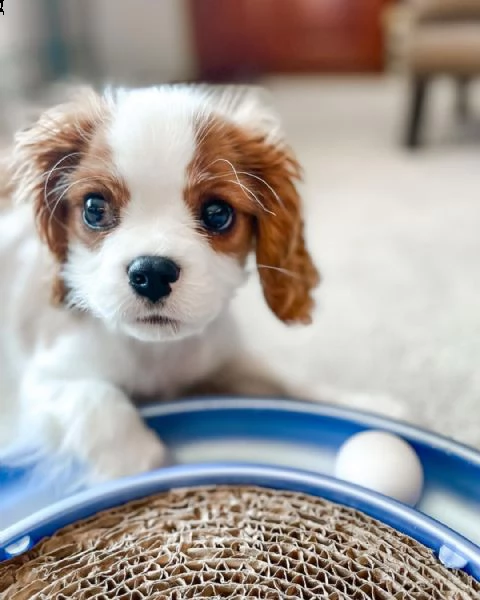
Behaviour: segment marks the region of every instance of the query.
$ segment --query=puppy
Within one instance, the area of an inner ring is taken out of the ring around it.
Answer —
[[[0,303],[0,439],[12,438],[63,459],[73,458],[88,465],[92,481],[106,480],[150,470],[166,463],[166,447],[141,419],[134,405],[146,399],[173,398],[189,393],[226,393],[286,396],[339,403],[404,418],[404,407],[390,397],[344,392],[322,386],[309,387],[280,381],[243,352],[229,308],[230,300],[247,277],[246,260],[254,255],[266,302],[275,315],[286,324],[309,324],[314,304],[312,293],[320,279],[304,243],[301,201],[296,187],[301,169],[283,137],[276,117],[251,88],[215,88],[179,85],[135,90],[111,90],[102,95],[85,88],[71,101],[46,111],[32,127],[18,133],[6,167],[0,164],[0,274],[3,288]]]
[[[283,138],[276,119],[258,100],[256,92],[246,89],[215,91],[197,86],[163,86],[137,90],[111,90],[101,96],[87,88],[71,101],[45,112],[35,125],[17,134],[8,170],[3,172],[0,211],[0,269],[3,291],[0,301],[2,414],[15,415],[22,436],[29,436],[49,451],[74,457],[89,464],[93,479],[104,480],[148,470],[164,464],[166,455],[162,442],[143,423],[133,401],[146,398],[171,398],[193,390],[233,387],[237,393],[280,391],[263,372],[253,372],[249,363],[239,357],[234,323],[229,314],[229,301],[246,278],[246,258],[254,252],[266,302],[277,317],[285,323],[310,323],[313,305],[312,294],[319,277],[304,243],[301,203],[296,187],[301,169]]]

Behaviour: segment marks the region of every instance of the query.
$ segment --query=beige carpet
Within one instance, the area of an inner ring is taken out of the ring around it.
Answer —
[[[412,420],[462,441],[480,446],[480,127],[473,121],[463,128],[455,122],[452,110],[453,90],[449,82],[440,82],[434,87],[429,118],[429,145],[416,154],[407,154],[399,145],[406,103],[405,83],[395,80],[325,79],[274,79],[270,84],[292,141],[306,169],[306,194],[310,244],[325,277],[318,294],[319,308],[315,326],[301,331],[288,331],[272,319],[266,310],[245,310],[244,302],[252,302],[260,294],[253,284],[239,297],[242,317],[250,344],[286,375],[304,378],[312,385],[325,384],[358,391],[389,393],[409,406]],[[480,89],[472,90],[480,117]]]

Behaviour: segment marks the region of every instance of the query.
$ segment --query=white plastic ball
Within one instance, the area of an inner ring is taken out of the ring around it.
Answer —
[[[417,455],[411,446],[398,436],[383,431],[365,431],[351,437],[342,445],[337,455],[335,467],[335,477],[377,492],[414,507],[421,498],[424,480],[423,468]]]

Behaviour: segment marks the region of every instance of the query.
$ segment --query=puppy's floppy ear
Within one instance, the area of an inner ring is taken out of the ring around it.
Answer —
[[[243,183],[262,202],[256,213],[256,254],[257,266],[265,298],[270,308],[279,319],[288,323],[310,323],[314,304],[312,292],[319,282],[319,275],[313,263],[305,244],[302,205],[296,186],[301,177],[301,169],[291,150],[284,141],[279,120],[256,89],[243,88],[239,94],[231,94],[229,110],[224,111],[238,127],[236,147],[240,151]]]
[[[96,126],[105,115],[104,102],[92,89],[86,88],[77,91],[70,102],[62,104],[43,113],[34,125],[21,131],[16,135],[12,159],[11,170],[14,189],[14,200],[18,203],[32,202],[34,212],[39,233],[59,262],[65,261],[68,246],[66,222],[68,218],[68,204],[62,200],[62,192],[66,190],[68,173],[78,164],[90,141]]]
[[[277,144],[271,144],[259,138],[251,145],[252,157],[256,155],[253,173],[260,177],[265,183],[256,186],[257,193],[261,193],[263,208],[258,212],[257,221],[256,258],[259,275],[267,303],[278,318],[287,323],[310,323],[314,304],[312,292],[319,282],[319,276],[306,247],[304,239],[304,228],[301,202],[295,183],[300,175],[299,165],[289,149]]]

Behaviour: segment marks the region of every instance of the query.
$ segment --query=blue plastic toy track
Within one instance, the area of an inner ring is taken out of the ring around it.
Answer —
[[[29,470],[0,468],[0,529],[3,518],[7,524],[0,533],[0,560],[19,553],[66,524],[129,500],[175,487],[222,483],[260,485],[309,493],[358,509],[408,535],[431,548],[447,566],[458,566],[480,580],[480,454],[449,440],[403,424],[392,422],[382,418],[324,405],[282,400],[217,398],[157,404],[142,411],[146,420],[166,442],[179,463],[190,463],[82,492],[71,497],[27,486]],[[335,454],[342,443],[352,435],[367,428],[389,431],[403,437],[414,447],[422,462],[426,477],[423,498],[416,510],[381,496],[331,478]]]

